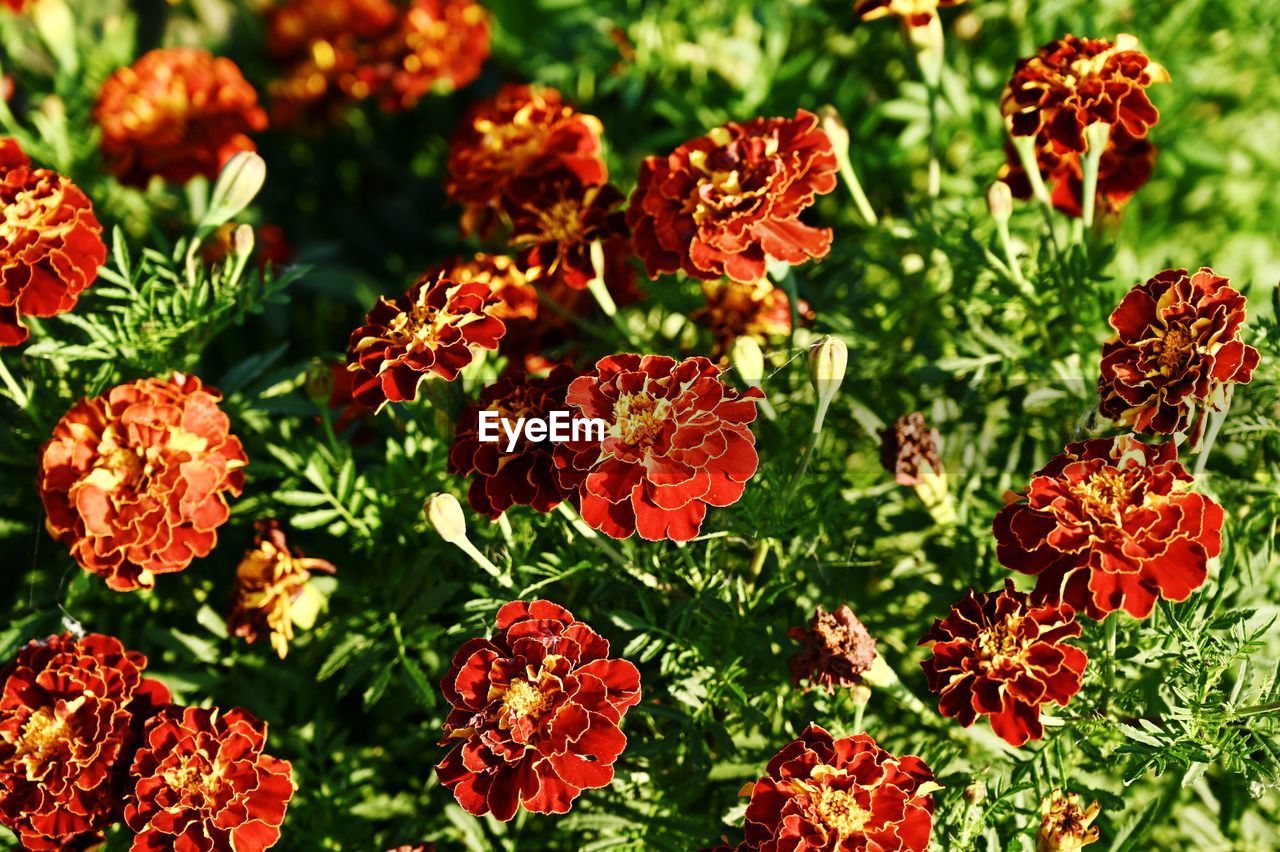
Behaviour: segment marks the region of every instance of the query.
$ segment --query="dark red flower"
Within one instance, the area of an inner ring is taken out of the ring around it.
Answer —
[[[432,277],[440,275],[459,284],[477,282],[485,284],[497,299],[490,313],[510,326],[521,321],[531,321],[539,317],[539,294],[519,265],[510,257],[494,254],[478,253],[469,258],[454,258],[428,270],[423,277]]]
[[[914,412],[898,417],[891,427],[881,430],[881,463],[887,471],[894,474],[896,483],[905,486],[916,486],[923,482],[922,477],[930,475],[941,476],[945,471],[938,450],[940,436],[936,429],[930,429],[922,413]]]
[[[1239,334],[1246,317],[1246,298],[1208,267],[1191,274],[1185,269],[1165,270],[1129,292],[1109,318],[1116,334],[1103,348],[1099,386],[1100,412],[1137,432],[1171,434],[1188,429],[1199,409],[1223,411],[1229,385],[1249,383],[1260,356],[1257,350],[1240,341]]]
[[[1177,460],[1177,450],[1172,441],[1153,448],[1129,436],[1072,443],[1035,475],[1024,493],[1007,495],[1008,505],[996,516],[994,527],[999,561],[1008,568],[1037,576],[1036,601],[1064,602],[1097,620],[1120,608],[1139,619],[1149,615],[1157,598],[1182,602],[1207,579],[1207,561],[1220,553],[1223,510],[1214,500],[1188,490],[1194,480]]]
[[[60,420],[42,451],[39,487],[50,534],[70,547],[73,558],[86,570],[103,578],[109,587],[120,592],[153,587],[156,575],[184,570],[195,557],[207,556],[217,542],[216,530],[229,518],[228,498],[242,493],[247,460],[240,441],[229,432],[229,419],[218,407],[220,395],[193,376],[175,373],[168,379],[146,379],[117,386],[101,396],[80,401]]]
[[[1079,690],[1087,656],[1064,641],[1082,633],[1071,606],[1063,604],[1029,605],[1027,595],[1016,591],[1010,579],[1003,590],[995,593],[970,592],[920,640],[920,645],[932,644],[932,656],[921,663],[931,690],[940,695],[939,711],[944,717],[954,718],[966,728],[980,715],[987,715],[995,733],[1015,747],[1043,736],[1039,707],[1052,701],[1064,707]]]
[[[1122,34],[1113,42],[1069,36],[1042,46],[1035,56],[1018,61],[1003,97],[1002,108],[1014,136],[1036,136],[1040,145],[1050,146],[1055,153],[1070,151],[1082,154],[1086,149],[1084,129],[1097,121],[1107,124],[1130,140],[1143,139],[1160,116],[1145,92],[1151,84],[1170,80],[1167,71],[1139,50],[1136,38]]]
[[[459,418],[448,466],[451,473],[474,477],[468,495],[472,508],[495,519],[513,505],[528,505],[541,512],[548,512],[574,493],[574,489],[563,487],[553,458],[553,443],[533,442],[522,434],[513,450],[508,451],[508,440],[500,425],[492,428],[499,437],[498,443],[480,441],[480,414],[487,411],[512,422],[519,418],[547,418],[552,412],[565,410],[565,398],[569,383],[579,374],[568,366],[558,366],[545,378],[531,378],[522,373],[509,373],[482,391],[478,403],[468,407]]]
[[[437,272],[420,278],[407,293],[392,301],[382,297],[366,317],[365,324],[351,333],[347,358],[349,370],[354,374],[354,399],[377,411],[388,402],[399,402],[415,400],[419,384],[430,373],[452,382],[473,359],[475,349],[495,350],[506,326],[496,315],[498,299],[488,285],[478,282],[459,284]]]
[[[791,334],[791,312],[790,303],[785,291],[773,285],[766,278],[756,282],[714,281],[701,282],[706,305],[690,314],[690,320],[710,328],[715,341],[716,356],[727,354],[737,337],[750,337],[763,344],[772,342]],[[802,314],[809,312],[808,305],[802,302],[796,308]]]
[[[1097,188],[1097,210],[1104,215],[1115,217],[1120,214],[1136,192],[1146,184],[1154,171],[1157,149],[1148,139],[1134,139],[1115,128],[1100,161]],[[1078,218],[1083,214],[1083,174],[1082,155],[1073,151],[1058,151],[1050,144],[1037,147],[1036,156],[1042,179],[1050,191],[1050,198],[1055,208],[1070,216]],[[1007,183],[1015,197],[1026,200],[1033,198],[1033,190],[1015,148],[1011,144],[1006,146],[1007,162],[999,178]]]
[[[0,136],[0,253],[0,347],[22,344],[30,336],[21,316],[51,317],[74,308],[82,291],[95,281],[108,253],[91,202],[79,188],[58,173],[33,167],[15,140]]]
[[[643,539],[687,541],[698,535],[708,506],[725,507],[737,502],[757,468],[758,459],[749,425],[757,417],[756,401],[764,396],[756,387],[741,394],[721,381],[719,368],[699,356],[679,362],[666,356],[619,354],[600,359],[592,372],[572,381],[565,401],[575,417],[602,419],[607,426],[604,442],[571,442],[557,446],[557,460],[566,484],[580,483],[581,513],[587,524],[615,538],[625,538],[638,531]]]
[[[822,728],[813,724],[769,761],[765,776],[753,785],[745,817],[745,849],[802,852],[922,852],[928,847],[932,826],[932,792],[940,788],[928,767],[917,756],[893,757],[865,733],[837,739]]]
[[[510,820],[520,806],[537,813],[566,813],[582,790],[607,786],[613,779],[615,762],[628,743],[618,726],[627,710],[640,701],[640,672],[628,661],[608,658],[610,644],[565,609],[546,600],[508,602],[497,614],[497,633],[489,639],[474,638],[462,646],[441,686],[452,709],[446,721],[444,741],[451,749],[436,769],[440,780],[468,813]]]
[[[508,83],[492,98],[473,106],[462,122],[451,143],[448,161],[448,180],[446,188],[450,197],[465,207],[462,221],[464,233],[488,231],[510,181],[518,177],[531,178],[550,172],[565,171],[575,176],[583,187],[605,184],[608,174],[599,149],[603,129],[598,117],[582,114],[563,102],[560,93],[553,89]]]
[[[64,633],[24,646],[15,661],[0,671],[0,824],[16,832],[26,850],[87,850],[102,841],[102,830],[118,820],[122,770],[128,766],[135,731],[158,706],[170,701],[166,687],[141,675],[148,662],[143,655],[126,650],[117,639],[93,633],[79,638]]]
[[[788,632],[789,637],[801,644],[801,649],[792,656],[789,662],[793,685],[807,679],[807,689],[817,685],[829,692],[861,684],[865,673],[871,668],[877,656],[875,640],[848,605],[841,605],[833,612],[827,612],[819,605],[807,627],[793,627]]]
[[[799,221],[799,214],[811,205],[817,195],[831,192],[836,186],[837,163],[832,144],[814,114],[799,109],[795,118],[757,118],[743,124],[732,122],[684,144],[667,157],[648,157],[641,165],[638,185],[627,213],[637,254],[641,257],[651,278],[681,270],[693,277],[710,281],[726,275],[735,281],[756,282],[765,276],[767,258],[794,264],[827,255],[832,237],[831,230],[811,228]]]
[[[209,852],[261,852],[277,843],[287,807],[294,791],[289,762],[264,754],[267,726],[237,707],[223,713],[216,708],[177,707],[170,705],[149,720],[130,770],[132,787],[124,809],[124,822],[135,834],[132,852],[167,852],[171,850],[205,850]]]
[[[864,21],[874,20],[892,15],[901,18],[905,25],[915,27],[928,26],[937,14],[938,9],[962,4],[966,0],[857,0],[854,6],[854,13]]]
[[[102,132],[101,150],[108,170],[123,183],[144,187],[154,175],[175,183],[184,183],[196,176],[215,177],[224,163],[238,152],[256,150],[249,134],[265,129],[268,117],[258,104],[257,94],[232,61],[195,48],[160,48],[143,55],[133,66],[118,70],[103,84],[95,102],[94,117]]]

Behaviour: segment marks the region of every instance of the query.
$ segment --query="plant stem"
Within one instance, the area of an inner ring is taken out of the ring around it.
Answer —
[[[1007,219],[997,220],[998,238],[1010,273],[1015,283],[1028,295],[1033,294],[1034,290],[1026,279],[1015,251],[1013,247],[1009,225]]]
[[[579,514],[566,502],[557,503],[557,509],[569,522],[574,529],[584,538],[589,540],[618,565],[629,568],[631,564],[629,560],[611,544],[585,523]]]
[[[1116,655],[1118,624],[1120,617],[1118,613],[1112,613],[1105,622],[1106,638],[1106,650],[1104,680],[1104,691],[1102,699],[1101,710],[1103,717],[1107,714],[1112,696],[1114,692],[1116,669]]]
[[[1083,182],[1082,189],[1082,214],[1083,226],[1086,231],[1092,228],[1095,220],[1099,169],[1102,156],[1109,142],[1111,126],[1100,122],[1089,126],[1085,131],[1088,147],[1082,159]]]
[[[30,403],[30,399],[13,377],[9,371],[3,357],[0,357],[0,380],[2,380],[9,392],[11,397],[18,406],[30,415],[33,413],[29,410]]]
[[[602,242],[596,241],[591,244],[590,251],[594,274],[593,278],[588,282],[588,289],[599,306],[622,336],[626,343],[631,344],[630,333],[618,314],[616,304],[608,291],[604,276],[605,264]]]
[[[1228,385],[1225,391],[1223,408],[1219,411],[1215,411],[1211,414],[1207,412],[1203,415],[1210,418],[1208,427],[1203,440],[1200,445],[1195,465],[1193,471],[1193,476],[1199,478],[1205,471],[1211,452],[1228,415],[1230,408],[1234,391],[1234,385]]]
[[[481,552],[475,546],[469,539],[464,537],[454,542],[456,546],[469,556],[475,563],[489,574],[504,588],[510,588],[514,583],[509,576],[503,572]]]
[[[747,575],[750,580],[754,581],[760,574],[769,551],[770,541],[768,538],[761,538],[757,542],[752,559],[748,567]]]
[[[855,204],[862,219],[870,226],[876,226],[879,222],[879,218],[865,193],[847,152],[837,152],[837,158],[840,174]]]

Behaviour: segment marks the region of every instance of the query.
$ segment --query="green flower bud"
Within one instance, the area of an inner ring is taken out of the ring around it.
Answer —
[[[438,493],[431,496],[424,502],[423,511],[429,523],[445,541],[457,545],[468,541],[465,517],[457,499],[449,493]]]

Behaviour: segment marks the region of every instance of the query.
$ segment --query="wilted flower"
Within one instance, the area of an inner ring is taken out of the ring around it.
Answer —
[[[1138,432],[1170,434],[1188,429],[1200,407],[1220,411],[1225,408],[1225,393],[1231,384],[1249,382],[1260,358],[1257,350],[1240,341],[1239,334],[1246,317],[1246,298],[1208,267],[1191,274],[1185,269],[1165,270],[1129,292],[1109,318],[1116,334],[1103,348],[1099,386],[1101,412]]]
[[[46,169],[34,168],[15,140],[0,136],[0,280],[0,347],[24,343],[29,334],[21,316],[51,317],[74,308],[82,291],[94,282],[106,257],[106,247],[101,236],[102,228],[86,195],[65,177]]]
[[[553,443],[533,442],[522,432],[514,449],[508,451],[508,441],[500,426],[493,427],[500,439],[497,443],[479,440],[481,412],[493,412],[500,418],[513,422],[519,418],[547,418],[551,412],[565,409],[565,397],[569,384],[579,373],[570,367],[558,366],[545,378],[533,378],[521,373],[509,373],[482,391],[478,403],[467,407],[459,419],[448,463],[450,472],[474,477],[467,497],[473,509],[495,519],[513,505],[527,505],[546,513],[574,493],[572,488],[562,487],[553,456]]]
[[[627,216],[636,250],[651,278],[680,270],[704,281],[727,276],[735,281],[754,282],[764,277],[768,259],[796,264],[828,254],[832,237],[830,229],[816,229],[802,223],[798,215],[812,204],[816,195],[830,193],[836,187],[837,161],[832,145],[815,114],[800,109],[794,118],[757,118],[743,124],[732,122],[684,144],[666,157],[648,157],[642,164]]]
[[[553,89],[508,83],[492,98],[471,107],[450,144],[447,191],[453,200],[463,205],[463,232],[488,231],[509,182],[517,177],[531,178],[547,173],[565,171],[575,176],[582,186],[599,186],[607,181],[607,171],[600,152],[601,123],[596,117],[579,113],[563,102],[560,93]]]
[[[801,644],[801,649],[792,656],[789,662],[793,684],[799,684],[801,680],[808,680],[808,687],[820,686],[829,692],[862,684],[864,673],[870,670],[877,656],[875,640],[848,605],[841,605],[833,612],[827,612],[819,604],[807,627],[793,627],[787,632],[790,637]]]
[[[932,644],[932,656],[921,663],[931,690],[940,695],[939,712],[968,728],[979,715],[987,715],[995,733],[1015,747],[1043,736],[1039,707],[1051,701],[1063,706],[1079,691],[1087,659],[1085,653],[1064,641],[1082,633],[1071,607],[1065,604],[1029,605],[1027,595],[1016,591],[1010,579],[1001,592],[981,593],[971,591],[919,641],[921,645]]]
[[[1146,184],[1154,171],[1157,149],[1147,138],[1135,139],[1114,131],[1100,159],[1096,192],[1097,207],[1104,214],[1114,216],[1121,213],[1135,193]],[[1056,209],[1072,217],[1081,217],[1083,213],[1083,168],[1082,155],[1074,151],[1057,151],[1051,142],[1036,147],[1035,155],[1042,179],[1050,191],[1049,199]],[[1017,150],[1011,144],[1007,148],[1007,163],[1001,172],[997,186],[1007,186],[1017,198],[1027,200],[1033,198],[1033,189]]]
[[[250,643],[255,642],[261,632],[269,634],[271,645],[281,659],[286,657],[295,622],[292,605],[303,593],[313,572],[332,574],[336,569],[328,561],[305,557],[295,548],[290,548],[280,524],[276,520],[259,521],[253,548],[247,552],[238,567],[227,622],[230,630]]]
[[[962,4],[966,0],[858,0],[854,7],[854,13],[864,21],[868,21],[892,15],[901,18],[905,26],[912,27],[927,26],[935,17],[938,9]]]
[[[1120,608],[1139,619],[1149,615],[1157,598],[1180,602],[1206,581],[1208,560],[1220,553],[1223,510],[1214,500],[1188,490],[1194,481],[1178,461],[1174,443],[1146,446],[1131,436],[1071,443],[1035,475],[1024,493],[1007,495],[1008,502],[993,521],[998,559],[1005,567],[1037,576],[1036,599],[1052,603],[1063,602],[1097,620]]]
[[[896,418],[891,428],[881,429],[881,462],[885,469],[893,474],[897,483],[904,486],[918,486],[929,476],[942,476],[945,472],[938,450],[940,436],[937,430],[929,427],[923,415],[917,411]]]
[[[747,337],[766,343],[785,337],[791,333],[790,303],[785,292],[764,279],[754,282],[737,282],[733,281],[701,282],[706,305],[690,315],[690,319],[709,328],[716,342],[716,354],[725,355],[738,337]],[[806,311],[807,306],[802,304],[799,308]]]
[[[466,812],[510,821],[520,806],[537,813],[566,813],[582,790],[605,787],[613,780],[614,764],[628,743],[619,726],[626,711],[640,701],[640,672],[628,661],[609,658],[609,643],[565,609],[547,600],[509,602],[497,613],[495,636],[468,640],[457,653],[441,688],[452,709],[446,721],[444,741],[451,749],[435,770]]]
[[[496,349],[506,327],[495,314],[496,296],[487,285],[477,282],[459,284],[437,273],[420,278],[408,292],[393,301],[382,297],[367,316],[364,324],[351,333],[347,357],[349,370],[354,374],[354,398],[375,411],[388,403],[415,400],[419,384],[430,373],[452,382],[473,359],[475,349]]]
[[[765,777],[754,783],[745,816],[745,849],[810,851],[827,850],[881,850],[888,852],[921,852],[928,847],[932,826],[932,792],[940,788],[928,767],[917,756],[893,757],[865,733],[836,739],[821,727],[812,724],[768,762]]]
[[[615,538],[625,538],[637,531],[643,539],[687,541],[697,535],[709,506],[725,507],[737,502],[757,469],[758,459],[749,425],[756,418],[756,401],[765,396],[757,387],[740,393],[725,384],[717,367],[701,356],[678,362],[668,356],[619,354],[600,359],[593,371],[571,382],[566,400],[573,417],[600,418],[608,425],[604,442],[571,442],[557,446],[557,460],[566,484],[580,483],[581,513],[588,525]]]
[[[1100,836],[1100,829],[1092,824],[1100,812],[1100,807],[1096,801],[1082,808],[1080,794],[1072,793],[1064,794],[1061,789],[1054,789],[1050,796],[1045,797],[1041,804],[1042,822],[1037,834],[1036,852],[1074,852],[1097,841]]]
[[[117,70],[100,89],[93,114],[102,131],[102,152],[108,170],[124,184],[143,186],[155,175],[173,183],[183,183],[196,176],[215,177],[223,164],[238,152],[256,148],[248,135],[266,128],[267,115],[259,106],[256,93],[232,61],[195,48],[164,48],[148,52],[130,67]]]
[[[229,517],[228,499],[242,492],[246,459],[240,440],[230,434],[228,417],[217,407],[221,396],[194,376],[175,373],[169,379],[146,379],[120,385],[97,397],[82,399],[56,424],[52,438],[42,449],[38,484],[50,534],[70,547],[73,558],[86,570],[103,578],[109,587],[120,592],[153,587],[156,574],[182,571],[194,558],[206,556],[216,544],[216,531]]]
[[[91,848],[101,841],[101,831],[118,819],[120,791],[117,787],[135,732],[147,715],[170,700],[166,687],[141,675],[148,662],[143,655],[126,650],[117,639],[95,633],[79,638],[65,633],[25,645],[12,663],[0,671],[0,824],[16,832],[26,850],[75,850]]]
[[[220,852],[259,852],[275,845],[294,789],[290,763],[263,753],[268,728],[239,707],[228,710],[169,706],[149,720],[130,770],[131,790],[124,809],[124,821],[135,834],[133,850],[199,849]]]

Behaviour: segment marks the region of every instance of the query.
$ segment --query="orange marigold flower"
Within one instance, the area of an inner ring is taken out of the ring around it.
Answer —
[[[228,499],[243,491],[246,458],[239,439],[230,434],[228,417],[217,407],[221,395],[194,376],[175,373],[169,379],[146,379],[120,385],[97,397],[82,399],[63,416],[42,451],[39,487],[50,534],[70,547],[73,558],[86,570],[103,578],[109,587],[120,592],[153,587],[156,574],[182,571],[196,558],[206,556],[217,542],[216,530],[229,518]]]
[[[1189,429],[1199,410],[1224,411],[1231,384],[1248,384],[1259,361],[1259,352],[1238,339],[1246,317],[1246,298],[1223,277],[1204,267],[1193,274],[1184,269],[1164,271],[1129,291],[1109,319],[1117,334],[1103,346],[1099,385],[1101,413],[1141,433],[1173,434]],[[1203,429],[1204,417],[1198,419],[1197,432]]]
[[[918,412],[912,412],[896,419],[891,427],[881,430],[881,462],[885,469],[894,475],[897,483],[904,486],[917,486],[924,481],[922,477],[930,475],[942,475],[945,471],[939,453],[938,446],[941,440],[938,431],[929,427],[923,415]]]
[[[509,821],[521,806],[535,813],[567,813],[582,790],[606,787],[613,779],[615,763],[628,743],[619,726],[627,710],[641,700],[640,674],[627,660],[609,658],[609,643],[561,606],[541,599],[528,603],[519,600],[502,606],[497,615],[497,631],[492,637],[469,639],[456,655],[440,687],[452,709],[445,723],[444,744],[451,748],[435,771],[466,812]]]
[[[452,382],[473,359],[475,349],[495,350],[506,328],[494,311],[499,300],[487,284],[476,281],[460,284],[437,273],[420,278],[407,293],[393,301],[382,297],[367,316],[364,324],[351,333],[348,351],[348,368],[354,375],[354,399],[377,411],[388,403],[415,400],[419,384],[430,373]]]
[[[102,151],[108,170],[124,184],[143,186],[155,175],[173,183],[184,183],[196,176],[215,177],[223,164],[237,152],[256,150],[249,134],[266,129],[267,117],[254,91],[233,61],[193,48],[164,48],[148,52],[130,67],[117,70],[100,89],[93,114],[102,132]]]
[[[923,852],[929,846],[933,809],[932,792],[940,788],[929,768],[916,756],[893,757],[865,733],[837,739],[813,723],[769,761],[765,776],[752,786],[745,817],[745,849],[782,849],[804,852],[879,850],[886,852]]]
[[[1063,604],[1030,605],[1026,594],[1017,592],[1009,579],[1002,591],[995,593],[970,592],[919,641],[921,645],[932,644],[932,656],[921,663],[931,690],[940,695],[939,713],[969,728],[979,715],[987,715],[995,733],[1015,747],[1043,736],[1039,707],[1052,701],[1064,707],[1080,688],[1087,656],[1065,641],[1082,633],[1071,606]]]
[[[389,111],[411,108],[424,96],[435,90],[450,91],[467,85],[478,77],[490,51],[490,29],[487,11],[473,0],[412,0],[395,31],[381,40],[372,50],[373,89],[380,93],[382,107]]]
[[[862,684],[864,673],[870,670],[877,657],[874,639],[848,605],[841,605],[833,612],[828,612],[818,605],[807,627],[793,627],[787,632],[790,637],[802,645],[789,661],[793,685],[807,679],[807,689],[817,685],[829,692]]]
[[[471,258],[454,258],[428,270],[423,277],[442,276],[459,284],[476,282],[485,284],[497,299],[491,314],[509,325],[515,321],[536,319],[539,314],[539,304],[538,291],[530,282],[524,271],[512,258],[501,255],[478,253]]]
[[[214,709],[169,706],[150,719],[130,770],[131,789],[124,808],[124,822],[135,834],[132,852],[157,852],[180,849],[198,849],[213,852],[260,852],[276,844],[288,804],[294,792],[290,763],[263,753],[268,727],[238,707],[225,712]]]
[[[526,85],[506,84],[493,97],[472,107],[453,136],[448,157],[448,181],[446,187],[449,197],[463,206],[463,232],[486,232],[491,226],[509,181],[519,177],[531,177],[562,170],[573,174],[584,187],[604,184],[608,174],[599,149],[603,127],[597,117],[580,113],[564,103],[559,92],[553,89]]]
[[[120,790],[118,786],[136,731],[157,707],[170,701],[166,687],[141,675],[148,662],[143,655],[126,650],[117,639],[95,633],[78,638],[65,633],[27,644],[12,663],[0,671],[0,824],[16,832],[26,850],[74,850],[92,848],[102,840],[102,830],[118,820]]]
[[[1221,547],[1222,507],[1208,497],[1189,491],[1193,478],[1178,461],[1174,442],[1151,447],[1130,436],[1073,443],[1036,473],[1024,493],[1006,495],[1007,504],[993,521],[999,562],[1008,568],[1037,576],[1036,600],[1061,601],[1097,620],[1121,608],[1137,619],[1149,616],[1157,598],[1181,602],[1206,581],[1208,560],[1218,555]]]
[[[1092,824],[1100,812],[1100,805],[1095,801],[1087,807],[1082,806],[1079,794],[1073,793],[1064,794],[1061,789],[1056,789],[1044,799],[1041,806],[1042,822],[1037,834],[1036,852],[1074,852],[1094,843],[1100,838],[1100,829]]]
[[[754,282],[764,277],[768,258],[795,264],[828,254],[833,232],[808,226],[799,221],[799,214],[811,205],[817,195],[829,193],[836,187],[837,160],[831,143],[815,115],[800,109],[794,118],[757,118],[743,124],[732,122],[684,144],[666,157],[648,157],[643,163],[627,215],[636,250],[651,278],[680,270],[701,280],[714,280],[726,275],[735,281]]]
[[[765,344],[791,334],[791,312],[790,303],[785,291],[763,278],[755,282],[717,281],[704,281],[701,286],[707,304],[689,315],[691,320],[709,328],[715,340],[715,352],[718,357],[728,352],[738,337],[747,336]],[[797,306],[800,313],[808,313],[808,306],[802,302]]]
[[[914,27],[927,26],[937,14],[938,9],[962,4],[966,0],[858,0],[854,6],[854,13],[864,21],[873,20],[893,15],[901,18],[906,25]]]
[[[0,136],[0,346],[19,345],[30,336],[21,316],[51,317],[74,308],[81,293],[96,280],[107,253],[100,224],[88,197],[67,178],[46,169],[32,168],[29,159],[13,139]]]
[[[327,560],[304,557],[300,551],[289,546],[279,523],[273,519],[258,522],[253,548],[247,552],[238,567],[227,621],[230,631],[254,644],[261,632],[268,633],[273,648],[281,659],[285,660],[295,624],[291,606],[303,593],[313,572],[333,574],[337,569]]]

